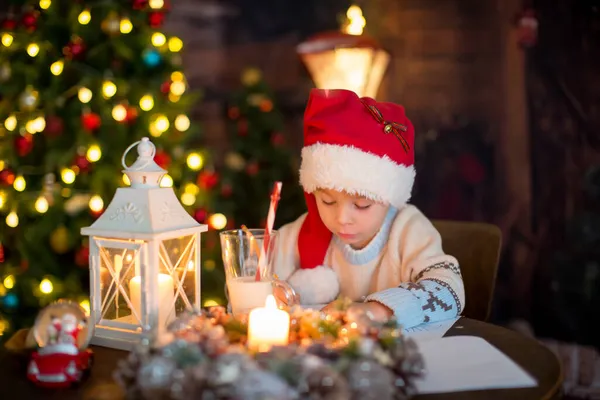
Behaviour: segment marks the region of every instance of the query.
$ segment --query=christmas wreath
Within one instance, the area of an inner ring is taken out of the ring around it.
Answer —
[[[326,315],[318,311],[299,309],[290,309],[290,342],[288,346],[274,347],[266,352],[249,352],[246,347],[247,318],[233,318],[223,307],[214,307],[200,311],[186,313],[169,326],[167,336],[158,341],[145,339],[119,364],[115,373],[116,380],[130,399],[234,399],[255,400],[320,399],[335,400],[358,399],[367,400],[408,399],[415,393],[414,379],[424,374],[424,362],[414,341],[404,336],[395,321],[380,323],[374,322],[366,315],[349,312],[344,301],[340,300],[336,313]]]

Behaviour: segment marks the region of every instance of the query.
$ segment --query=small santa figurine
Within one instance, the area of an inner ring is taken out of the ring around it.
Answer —
[[[77,341],[79,333],[82,328],[76,316],[72,314],[68,313],[62,316],[61,325],[58,341],[61,343],[69,343],[77,345]]]
[[[48,338],[48,344],[56,344],[58,341],[58,336],[61,329],[61,323],[60,319],[56,316],[51,316],[51,320],[49,325],[48,326],[47,330]]]

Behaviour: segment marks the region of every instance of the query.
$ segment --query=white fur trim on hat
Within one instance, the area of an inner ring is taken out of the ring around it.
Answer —
[[[300,170],[300,182],[306,192],[311,193],[320,188],[336,190],[363,196],[379,202],[388,203],[399,209],[406,204],[410,198],[416,173],[413,165],[404,165],[398,164],[387,156],[381,157],[354,147],[317,143],[302,149],[302,162]]]
[[[287,281],[294,289],[300,297],[300,303],[303,305],[311,305],[328,303],[334,300],[339,295],[340,287],[337,275],[332,268],[325,266],[318,266],[311,269],[299,269],[290,276]]]

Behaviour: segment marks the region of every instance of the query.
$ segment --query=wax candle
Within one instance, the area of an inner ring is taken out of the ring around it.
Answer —
[[[171,312],[174,301],[174,283],[172,277],[166,274],[158,274],[158,301],[159,309],[158,315],[159,327],[163,328],[174,318],[174,312]],[[141,318],[141,276],[134,276],[129,283],[129,288],[132,305],[138,316]]]
[[[264,307],[254,309],[249,313],[248,330],[248,347],[252,350],[260,352],[267,351],[273,346],[278,346],[287,345],[289,340],[289,332],[290,316],[286,311],[278,309],[273,295],[268,295]]]

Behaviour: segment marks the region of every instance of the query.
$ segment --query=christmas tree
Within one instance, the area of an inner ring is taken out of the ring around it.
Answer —
[[[17,1],[0,25],[0,210],[4,221],[0,225],[0,332],[30,325],[40,307],[58,298],[73,298],[88,308],[88,246],[80,234],[80,228],[91,224],[112,198],[117,187],[127,185],[122,175],[121,156],[127,146],[148,135],[157,147],[155,161],[168,171],[160,185],[174,187],[183,204],[193,213],[199,206],[210,203],[210,193],[199,188],[198,183],[203,184],[202,168],[209,163],[208,153],[193,148],[190,138],[198,139],[198,130],[185,115],[198,97],[189,92],[181,64],[182,39],[161,32],[161,26],[169,7],[167,0],[95,1],[76,1],[68,2],[42,0],[38,1]]]

